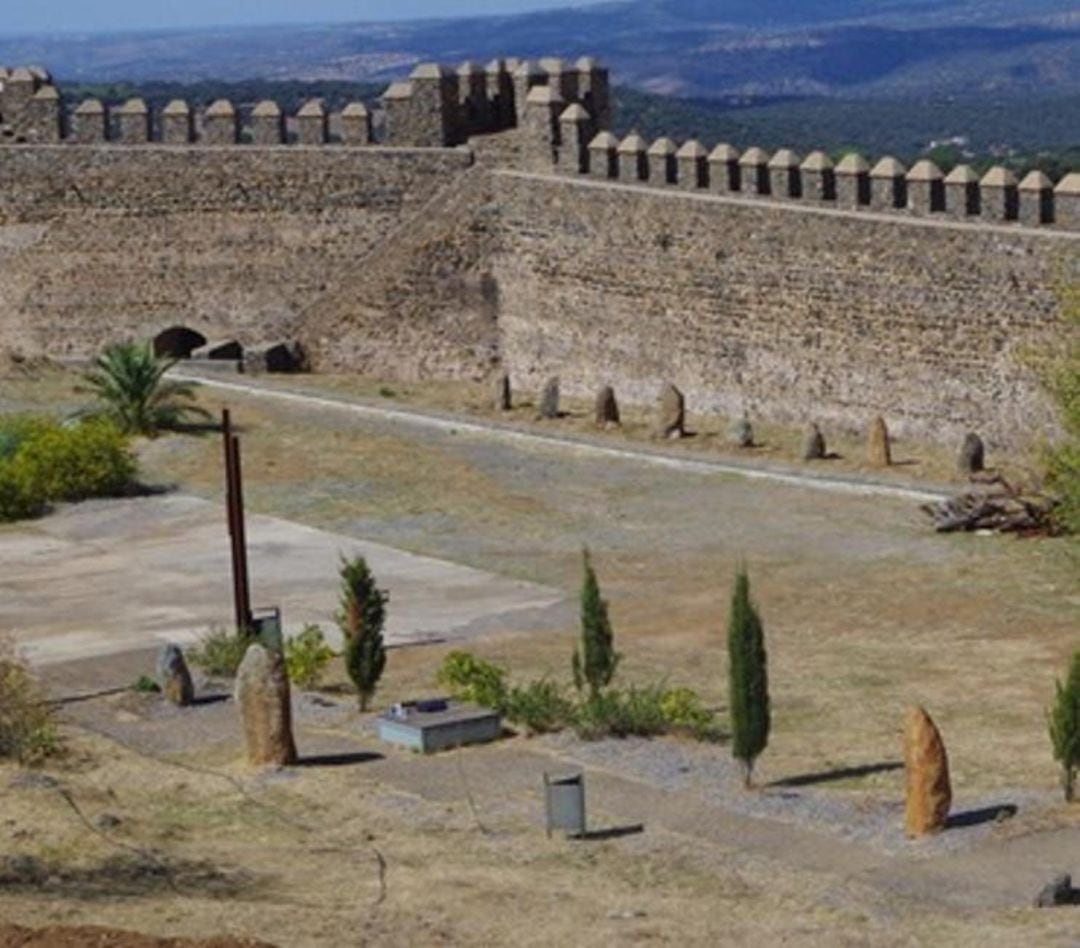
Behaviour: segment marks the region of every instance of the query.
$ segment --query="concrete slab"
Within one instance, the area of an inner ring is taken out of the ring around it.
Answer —
[[[39,665],[135,650],[166,641],[193,643],[213,625],[229,626],[232,612],[229,552],[223,507],[183,494],[125,500],[95,501],[68,507],[42,520],[0,531],[0,629],[12,631],[26,659]],[[390,645],[459,639],[498,629],[560,627],[571,615],[561,591],[266,516],[248,516],[248,538],[253,607],[281,606],[287,633],[293,633],[308,622],[320,622],[332,644],[340,641],[333,619],[338,599],[338,566],[341,556],[364,555],[389,597],[387,636]]]

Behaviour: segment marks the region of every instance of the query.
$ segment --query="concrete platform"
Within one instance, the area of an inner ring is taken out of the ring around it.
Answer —
[[[24,656],[37,665],[123,652],[169,641],[193,643],[213,625],[229,626],[232,614],[229,551],[223,507],[184,494],[126,500],[95,501],[67,507],[41,520],[0,530],[0,628],[13,633]],[[269,517],[248,516],[248,538],[253,607],[281,606],[287,634],[310,622],[320,622],[332,644],[340,642],[333,617],[338,601],[338,566],[341,556],[365,555],[381,587],[389,591],[387,638],[390,645],[461,639],[488,631],[553,628],[567,624],[571,614],[563,592]]]

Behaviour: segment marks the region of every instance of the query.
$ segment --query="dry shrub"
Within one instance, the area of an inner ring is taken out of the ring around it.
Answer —
[[[0,760],[11,759],[23,764],[36,764],[61,751],[61,741],[52,710],[45,701],[43,693],[24,662],[18,657],[12,641],[7,636],[0,636]]]

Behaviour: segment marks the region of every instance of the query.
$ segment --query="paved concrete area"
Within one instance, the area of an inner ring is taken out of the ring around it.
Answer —
[[[0,629],[12,631],[24,655],[36,665],[118,653],[169,640],[191,644],[212,625],[230,625],[232,612],[230,565],[224,510],[220,506],[183,494],[115,501],[96,501],[68,507],[44,519],[0,532]],[[391,646],[465,637],[493,630],[555,628],[566,624],[570,612],[560,591],[266,516],[249,516],[247,524],[253,607],[281,606],[286,630],[294,633],[306,622],[320,622],[332,643],[340,641],[332,618],[338,602],[337,568],[342,555],[364,555],[389,597],[387,636]]]

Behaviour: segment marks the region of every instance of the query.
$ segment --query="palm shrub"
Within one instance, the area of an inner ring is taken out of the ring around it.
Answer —
[[[1065,682],[1056,681],[1056,695],[1054,704],[1048,714],[1049,731],[1055,759],[1062,766],[1062,784],[1066,801],[1071,802],[1075,799],[1075,784],[1077,772],[1080,768],[1080,649],[1073,654],[1068,676]]]
[[[150,342],[142,343],[125,342],[110,346],[95,360],[94,367],[83,375],[84,380],[96,397],[97,404],[88,409],[86,413],[110,418],[124,433],[151,436],[155,436],[160,430],[176,428],[190,418],[210,418],[209,414],[194,403],[195,383],[168,381],[164,376],[177,361],[156,355]]]
[[[592,566],[588,549],[583,552],[584,577],[581,595],[581,626],[582,634],[581,649],[575,649],[572,660],[573,680],[579,693],[588,687],[590,699],[595,699],[612,680],[620,658],[614,649],[613,632],[608,612],[608,603],[602,599],[595,571]]]
[[[740,567],[736,574],[728,627],[729,673],[729,700],[732,735],[732,754],[743,765],[745,787],[751,787],[755,761],[767,745],[770,727],[770,704],[768,691],[767,660],[762,623],[750,596],[749,578],[745,567]]]
[[[366,711],[385,667],[386,657],[383,634],[388,596],[379,590],[363,556],[350,560],[343,558],[340,571],[341,581],[341,601],[337,621],[344,637],[344,656],[347,671],[358,692],[361,711]]]

